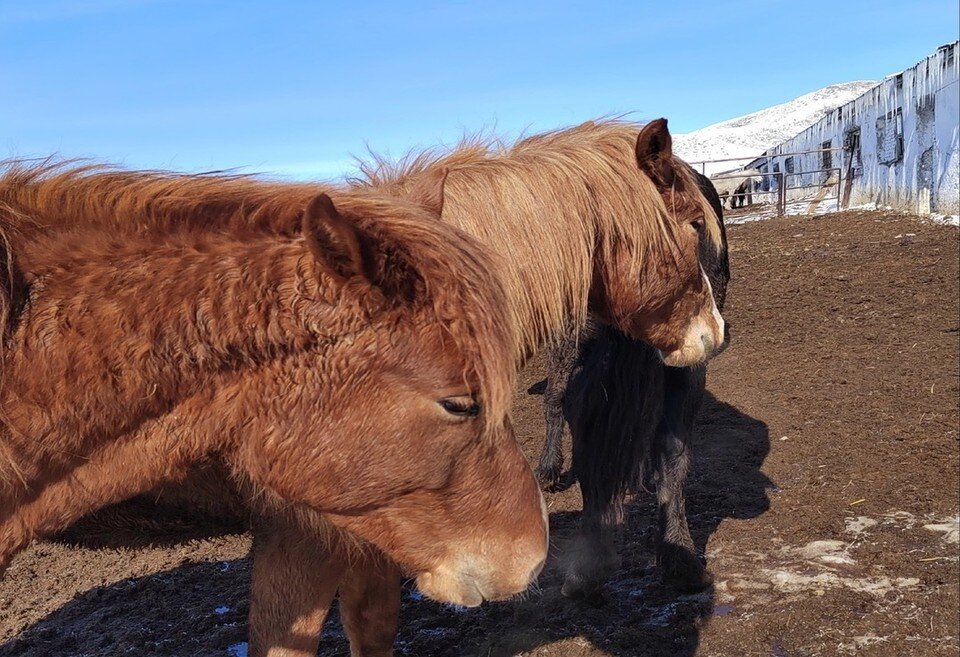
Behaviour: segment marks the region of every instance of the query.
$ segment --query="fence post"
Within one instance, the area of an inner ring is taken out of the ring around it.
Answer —
[[[836,209],[838,212],[843,210],[845,204],[842,198],[842,192],[843,188],[842,184],[843,180],[843,173],[842,168],[838,167],[836,168],[837,174],[837,205]]]
[[[781,217],[785,215],[786,197],[786,177],[785,172],[776,172],[779,177],[778,187],[777,216]]]

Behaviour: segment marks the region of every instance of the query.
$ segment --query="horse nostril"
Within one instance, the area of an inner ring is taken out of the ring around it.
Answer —
[[[714,346],[714,342],[712,338],[709,334],[705,333],[701,335],[701,340],[704,350],[705,354],[711,354],[713,350]]]
[[[724,332],[724,342],[725,344],[729,343],[731,338],[730,331],[730,323],[725,321]]]

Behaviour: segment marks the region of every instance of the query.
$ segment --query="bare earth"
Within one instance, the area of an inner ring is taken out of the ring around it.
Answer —
[[[566,601],[558,592],[564,544],[576,526],[580,500],[577,488],[549,496],[554,556],[541,580],[541,590],[520,601],[464,611],[432,604],[407,591],[397,655],[420,657],[534,655],[539,657],[714,656],[803,657],[853,654],[875,656],[957,656],[960,652],[960,574],[958,536],[960,465],[958,442],[960,254],[957,229],[883,213],[844,213],[813,218],[791,217],[730,228],[733,273],[726,315],[733,326],[734,345],[710,367],[708,402],[702,414],[688,493],[690,523],[718,584],[701,595],[680,595],[661,584],[651,558],[653,507],[649,499],[638,499],[622,540],[623,566],[600,608]],[[246,632],[249,537],[241,535],[136,549],[85,549],[52,543],[37,545],[16,560],[0,587],[0,657],[88,655],[242,656]],[[544,375],[540,359],[524,371],[515,409],[517,433],[532,460],[544,433],[539,398],[525,391]],[[330,621],[319,655],[349,654],[336,618]]]

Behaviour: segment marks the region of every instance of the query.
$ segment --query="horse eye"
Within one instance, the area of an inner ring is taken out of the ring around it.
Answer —
[[[439,403],[444,410],[453,415],[461,417],[474,417],[480,414],[480,406],[476,402],[468,398],[447,398],[439,401]]]
[[[703,217],[692,222],[693,226],[697,232],[703,234],[705,226]]]

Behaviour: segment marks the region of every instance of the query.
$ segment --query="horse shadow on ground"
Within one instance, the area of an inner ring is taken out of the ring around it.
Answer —
[[[508,657],[559,641],[574,642],[559,654],[585,655],[695,657],[701,629],[714,616],[730,612],[715,603],[712,589],[698,594],[681,594],[662,583],[653,561],[656,517],[652,495],[634,500],[618,547],[624,563],[605,590],[602,605],[568,600],[561,595],[563,549],[576,530],[580,513],[564,512],[551,514],[551,555],[537,589],[523,598],[467,610],[425,601],[411,586],[406,587],[396,654],[402,657]],[[215,563],[190,563],[177,568],[87,591],[0,646],[0,657],[37,657],[49,655],[77,655],[238,656],[244,654],[248,605],[249,559]],[[776,486],[760,471],[770,447],[767,425],[707,393],[693,443],[693,466],[686,489],[688,517],[692,534],[701,552],[724,519],[755,519],[769,508],[768,492]],[[332,657],[350,653],[335,609],[320,644],[319,657]]]
[[[146,576],[128,579],[86,591],[0,646],[0,657],[112,657],[123,655],[178,657],[229,657],[235,653],[231,648],[247,641],[248,592],[250,579],[249,558],[229,561],[190,563]]]

